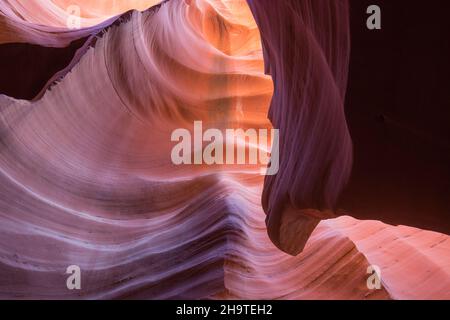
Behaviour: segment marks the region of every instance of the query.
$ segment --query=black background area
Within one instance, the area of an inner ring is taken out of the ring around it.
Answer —
[[[348,90],[346,100],[346,115],[354,146],[354,166],[350,182],[342,196],[339,207],[348,211],[351,215],[361,219],[375,219],[394,224],[403,224],[450,233],[450,19],[450,1],[440,0],[425,1],[397,0],[351,0],[351,25],[352,47]],[[373,31],[366,28],[367,8],[373,4],[379,5],[382,13],[382,29]]]

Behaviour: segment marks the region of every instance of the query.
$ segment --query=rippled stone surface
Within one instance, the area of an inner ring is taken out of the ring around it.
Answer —
[[[236,299],[361,299],[450,298],[450,241],[447,235],[401,226],[395,227],[376,221],[360,221],[347,216],[319,222],[335,216],[335,203],[348,177],[352,161],[351,142],[343,112],[349,56],[348,11],[347,1],[279,1],[276,7],[272,1],[215,0],[123,1],[108,6],[98,1],[69,1],[81,6],[82,29],[66,30],[68,1],[7,1],[0,3],[0,54],[14,53],[14,59],[3,67],[1,77],[18,85],[9,87],[11,94],[0,96],[0,297],[26,299],[191,298]],[[194,120],[202,120],[206,128],[281,128],[282,135],[280,175],[265,178],[259,175],[259,166],[174,166],[171,161],[171,132],[178,127],[191,129]],[[79,265],[82,271],[82,291],[67,290],[65,270],[70,265]],[[367,267],[374,264],[382,268],[382,290],[371,290],[367,286]],[[39,62],[25,68],[21,65],[39,52]],[[287,3],[296,3],[295,10],[288,10]],[[27,87],[22,79],[33,79]]]

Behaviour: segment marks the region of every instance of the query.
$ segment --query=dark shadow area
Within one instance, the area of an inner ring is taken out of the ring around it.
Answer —
[[[424,1],[396,0],[351,0],[351,23],[352,49],[346,107],[347,120],[354,144],[354,166],[350,182],[338,205],[359,219],[375,219],[394,224],[401,224],[450,233],[450,27],[448,17],[450,2],[443,0]],[[382,12],[382,30],[371,31],[366,28],[367,7],[373,4],[380,5]]]
[[[57,72],[62,70],[69,65],[78,49],[82,47],[87,38],[83,38],[71,43],[68,47],[62,48],[56,48],[46,47],[24,43],[12,43],[0,45],[0,93],[19,99],[32,100],[44,87],[47,83]]]

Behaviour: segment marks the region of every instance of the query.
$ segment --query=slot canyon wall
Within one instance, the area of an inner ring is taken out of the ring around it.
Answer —
[[[386,7],[385,28],[375,35],[364,29],[366,1],[329,0],[130,0],[126,1],[52,0],[3,0],[0,4],[0,297],[6,299],[361,299],[450,299],[450,231],[448,97],[444,84],[448,76],[450,46],[441,37],[445,30],[445,19],[433,21],[439,5],[420,10],[417,1],[410,5],[416,25],[406,25],[412,16],[393,16],[392,12],[401,12],[402,5],[379,0]],[[280,129],[280,170],[276,176],[261,176],[259,165],[173,165],[171,133],[181,127],[193,132],[193,122],[201,120],[205,128]],[[73,264],[82,269],[82,290],[68,290],[66,269]],[[369,266],[380,267],[382,289],[370,289],[367,284]],[[69,29],[66,21],[73,18],[67,8],[73,4],[80,8],[80,28]]]

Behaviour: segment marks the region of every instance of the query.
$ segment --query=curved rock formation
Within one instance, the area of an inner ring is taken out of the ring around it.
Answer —
[[[345,118],[344,105],[350,48],[349,43],[349,35],[348,1],[331,1],[314,0],[306,1],[286,0],[280,1],[274,6],[271,0],[250,0],[249,3],[261,31],[263,48],[265,53],[266,70],[272,77],[275,89],[269,116],[274,126],[280,129],[280,172],[275,176],[267,177],[263,197],[263,206],[268,215],[267,222],[269,235],[276,245],[288,253],[297,254],[302,251],[310,235],[320,221],[335,216],[333,212],[338,197],[349,177],[352,163],[352,145]]]
[[[2,66],[2,78],[14,82],[0,97],[0,297],[10,299],[120,299],[129,298],[162,299],[184,298],[241,299],[394,299],[417,298],[437,299],[450,298],[449,236],[407,227],[394,227],[375,221],[360,221],[347,217],[324,221],[313,231],[320,219],[329,218],[351,167],[351,143],[343,112],[349,53],[347,1],[279,1],[270,18],[264,15],[268,1],[220,0],[170,0],[155,5],[155,1],[123,1],[120,7],[99,8],[96,1],[75,1],[82,9],[82,28],[68,31],[64,26],[66,1],[37,1],[38,11],[26,6],[27,1],[9,0],[0,4],[0,56],[13,52],[17,57]],[[171,134],[177,127],[192,130],[193,122],[201,119],[205,128],[281,128],[281,163],[279,175],[264,180],[257,165],[219,166],[195,165],[175,166],[171,160]],[[66,269],[73,264],[81,267],[81,290],[68,290]],[[367,286],[369,266],[381,268],[381,290]],[[286,24],[266,34],[272,17],[283,18]],[[38,53],[40,62],[33,66],[20,66]],[[298,79],[287,66],[298,65],[303,67]],[[302,48],[297,51],[286,45],[287,37]],[[280,248],[297,256],[288,255],[274,246],[271,240]],[[19,85],[29,77],[30,85]]]

